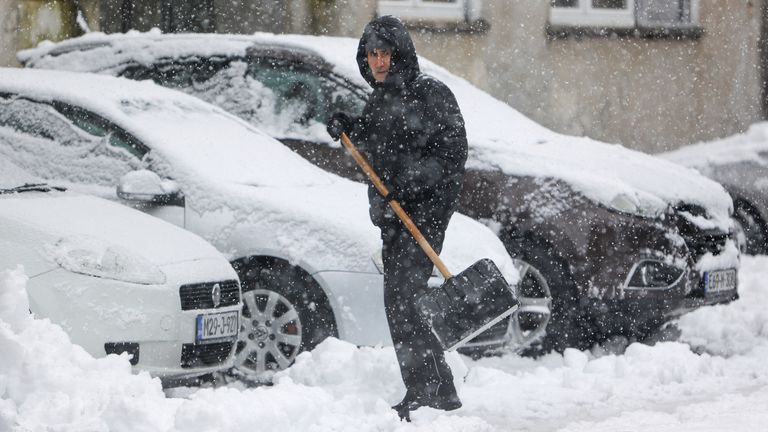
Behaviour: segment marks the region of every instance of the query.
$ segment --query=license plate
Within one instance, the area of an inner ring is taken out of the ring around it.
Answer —
[[[725,270],[706,272],[704,274],[704,279],[705,293],[708,294],[718,294],[717,293],[730,291],[736,289],[737,272],[733,269]]]
[[[233,337],[237,336],[239,327],[238,316],[238,310],[229,312],[210,314],[201,314],[197,316],[197,323],[196,342],[203,342],[225,338]]]

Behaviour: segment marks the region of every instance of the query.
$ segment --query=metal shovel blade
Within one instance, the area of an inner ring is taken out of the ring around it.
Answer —
[[[454,350],[517,310],[519,304],[515,291],[510,287],[493,261],[489,259],[481,259],[462,272],[446,280],[441,287],[429,290],[416,301],[416,307],[429,324],[444,350]]]

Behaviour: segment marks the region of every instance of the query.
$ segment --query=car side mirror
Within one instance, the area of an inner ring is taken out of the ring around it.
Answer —
[[[167,179],[163,180],[154,172],[147,170],[136,170],[128,173],[121,177],[117,189],[117,196],[123,200],[152,204],[184,206],[184,197],[178,185],[175,181]]]

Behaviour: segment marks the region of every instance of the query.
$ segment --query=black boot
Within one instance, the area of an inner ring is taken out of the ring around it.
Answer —
[[[450,381],[441,383],[437,388],[434,394],[425,395],[420,398],[422,406],[426,406],[437,409],[447,411],[451,411],[460,408],[462,404],[458,396],[453,382]]]
[[[447,382],[438,386],[434,394],[418,393],[409,389],[402,401],[391,408],[397,412],[400,419],[410,422],[410,412],[416,410],[421,407],[427,407],[447,411],[451,411],[460,408],[462,404],[457,394],[454,386],[452,382]]]
[[[404,420],[410,422],[410,415],[411,406],[415,404],[417,399],[416,393],[411,390],[407,390],[406,394],[402,400],[391,408],[396,411],[401,421]]]

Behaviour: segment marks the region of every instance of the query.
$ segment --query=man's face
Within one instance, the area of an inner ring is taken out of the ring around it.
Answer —
[[[377,48],[367,53],[367,60],[373,76],[376,82],[383,82],[387,77],[391,64],[391,56],[392,54],[390,50],[382,49]]]

